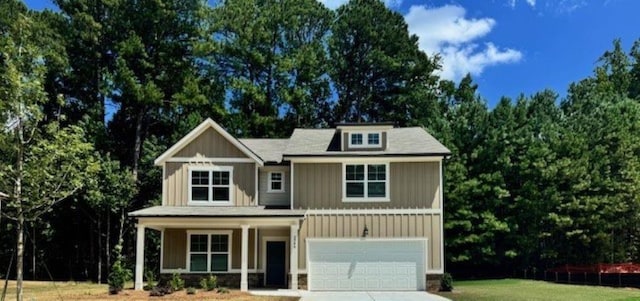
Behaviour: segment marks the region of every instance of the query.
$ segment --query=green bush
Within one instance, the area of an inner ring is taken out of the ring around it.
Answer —
[[[123,289],[126,282],[132,280],[132,271],[124,267],[122,263],[121,258],[117,258],[112,267],[109,275],[108,276],[109,294],[116,294]]]
[[[153,271],[149,270],[148,269],[145,273],[145,277],[147,281],[146,285],[142,288],[146,291],[148,291],[152,289],[156,286],[157,286],[157,283],[155,279],[155,275]]]
[[[188,288],[187,288],[186,292],[188,295],[192,295],[196,294],[197,291],[196,290],[194,287],[190,287]]]
[[[185,286],[185,282],[181,277],[179,273],[174,273],[170,281],[170,286],[173,291],[178,291],[183,290]]]
[[[450,273],[444,273],[441,282],[440,291],[446,291],[448,292],[453,290],[453,279]]]
[[[230,291],[225,287],[219,287],[217,291],[217,293],[222,294],[228,294]]]
[[[217,288],[217,277],[212,275],[208,275],[210,276],[201,279],[200,282],[200,287],[203,289],[207,291],[211,291]]]

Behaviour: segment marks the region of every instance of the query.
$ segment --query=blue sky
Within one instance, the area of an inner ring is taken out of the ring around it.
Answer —
[[[469,71],[479,85],[479,91],[492,108],[502,96],[516,97],[523,92],[527,96],[549,87],[564,97],[569,83],[588,77],[596,65],[598,57],[605,51],[611,49],[613,40],[619,37],[627,51],[640,36],[640,19],[637,14],[640,10],[640,1],[636,0],[473,0],[461,1],[439,0],[385,0],[387,6],[401,13],[409,25],[410,32],[419,36],[421,49],[430,54],[439,52],[443,57],[441,77],[457,80]],[[51,0],[26,0],[27,5],[35,10],[52,7]],[[348,0],[319,0],[332,9]]]

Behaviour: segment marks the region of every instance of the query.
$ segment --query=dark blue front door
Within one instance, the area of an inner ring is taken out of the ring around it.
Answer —
[[[266,246],[266,285],[274,287],[281,287],[285,286],[286,270],[285,263],[286,265],[286,246],[285,242],[281,241],[267,241]]]

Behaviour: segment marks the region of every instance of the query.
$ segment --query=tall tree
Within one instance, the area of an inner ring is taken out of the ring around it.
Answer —
[[[17,278],[17,300],[21,301],[23,297],[24,231],[26,223],[35,221],[42,215],[50,211],[55,204],[67,198],[81,188],[86,182],[92,180],[93,174],[99,167],[93,158],[93,149],[90,143],[85,142],[83,130],[74,126],[60,127],[58,120],[46,120],[42,109],[48,100],[44,87],[46,68],[45,51],[33,42],[40,33],[34,30],[33,20],[23,7],[13,7],[18,9],[14,22],[5,35],[0,35],[0,109],[2,113],[0,120],[4,128],[0,133],[0,152],[2,153],[0,165],[0,190],[11,192],[9,200],[2,215],[16,222],[17,252],[16,274]]]
[[[336,11],[336,20],[332,27],[332,33],[329,43],[329,50],[332,66],[331,75],[338,97],[335,112],[336,121],[393,121],[403,125],[407,123],[417,102],[425,98],[424,92],[434,92],[438,80],[431,74],[438,66],[438,58],[430,58],[419,49],[417,36],[409,34],[407,26],[402,15],[389,9],[379,0],[351,0]],[[423,92],[416,95],[410,95],[415,92]]]

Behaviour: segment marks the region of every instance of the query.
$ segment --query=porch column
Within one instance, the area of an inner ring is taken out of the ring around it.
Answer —
[[[145,225],[137,224],[136,256],[135,272],[135,276],[134,289],[137,290],[143,290],[143,279],[144,251],[145,229]]]
[[[296,224],[290,226],[290,262],[290,270],[291,280],[290,287],[293,291],[298,289],[298,235],[299,226],[296,222]]]
[[[244,292],[248,291],[248,244],[249,232],[248,234],[249,225],[241,225],[242,231],[241,255],[241,278],[240,289]]]

